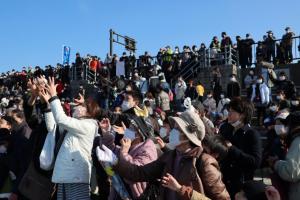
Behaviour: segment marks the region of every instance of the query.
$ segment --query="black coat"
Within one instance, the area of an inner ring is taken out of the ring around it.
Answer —
[[[234,82],[232,81],[228,83],[227,88],[227,97],[231,99],[231,98],[235,97],[239,97],[240,95],[240,86],[238,82]]]
[[[12,131],[12,151],[9,156],[10,168],[12,172],[16,175],[16,179],[15,183],[13,187],[13,193],[18,193],[18,187],[22,178],[24,175],[29,165],[31,159],[32,153],[32,147],[30,139],[26,138],[25,135],[32,131],[26,122],[23,122],[23,123],[17,126],[15,130]]]
[[[196,99],[198,96],[197,92],[195,87],[193,85],[192,87],[188,86],[185,92],[185,96],[188,97],[192,98],[190,99],[192,100]]]
[[[262,146],[260,138],[258,132],[253,129],[248,125],[244,126],[245,127],[239,129],[233,134],[234,129],[233,126],[228,123],[224,123],[220,129],[220,133],[224,138],[232,143],[232,147],[229,148],[228,154],[225,160],[221,164],[221,171],[223,175],[224,182],[228,191],[232,197],[235,193],[240,191],[243,182],[249,180],[253,180],[254,172],[260,165],[262,157]]]
[[[7,154],[1,153],[0,154],[0,191],[4,185],[7,178],[9,174],[8,158]]]

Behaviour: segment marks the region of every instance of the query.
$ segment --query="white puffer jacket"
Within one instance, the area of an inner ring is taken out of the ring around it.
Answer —
[[[65,137],[62,145],[57,156],[55,164],[52,178],[52,182],[57,183],[88,183],[90,182],[92,163],[91,153],[94,139],[97,134],[98,130],[98,125],[96,120],[90,119],[79,119],[68,117],[64,112],[60,102],[58,98],[50,103],[51,111],[45,115],[45,118],[48,130],[52,130],[56,122],[60,129],[63,129],[68,131]]]
[[[259,85],[259,89],[260,93],[261,101],[262,104],[268,104],[270,101],[270,90],[265,83],[263,83]],[[252,92],[251,101],[255,101],[254,100],[256,96],[256,88],[257,84],[253,84],[252,88]]]

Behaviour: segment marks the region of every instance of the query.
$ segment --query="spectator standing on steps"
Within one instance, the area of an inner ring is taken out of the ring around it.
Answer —
[[[175,86],[176,104],[177,111],[182,112],[183,110],[182,104],[185,96],[185,93],[187,86],[185,82],[181,76],[178,79],[178,81]]]
[[[252,94],[252,85],[256,82],[257,76],[255,74],[253,69],[250,69],[249,72],[244,79],[244,84],[247,91],[247,98],[250,99]]]
[[[239,97],[240,95],[240,84],[238,83],[237,78],[235,74],[233,74],[228,78],[230,78],[230,82],[227,85],[227,96],[230,100],[231,99],[235,97]]]
[[[286,27],[285,30],[286,32],[287,33],[282,36],[282,43],[284,51],[284,57],[285,63],[291,63],[293,59],[292,47],[293,43],[293,38],[295,35],[292,31],[290,27]]]
[[[258,124],[261,125],[263,124],[263,120],[265,117],[266,113],[266,109],[268,106],[270,102],[269,88],[267,86],[264,81],[264,79],[262,75],[261,75],[257,77],[256,84],[253,84],[252,86],[253,90],[252,91],[251,101],[253,102],[256,108],[258,121]]]
[[[272,31],[267,31],[268,35],[265,41],[266,48],[267,52],[267,62],[271,62],[271,60],[274,64],[275,60],[276,56],[275,57],[275,52],[276,38],[274,36]],[[271,58],[272,56],[272,60]]]
[[[250,68],[252,64],[252,58],[253,60],[252,51],[252,47],[255,42],[254,41],[249,33],[246,34],[246,39],[243,41],[245,49],[245,59],[246,63],[245,63],[248,68]]]

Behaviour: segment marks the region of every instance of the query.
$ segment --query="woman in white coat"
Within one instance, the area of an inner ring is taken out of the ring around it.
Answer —
[[[270,90],[266,84],[265,84],[263,76],[259,75],[256,81],[256,84],[253,84],[252,89],[252,93],[251,100],[254,104],[257,110],[257,117],[259,125],[262,125],[263,119],[265,116],[266,109],[268,106],[270,102]]]
[[[60,139],[64,139],[60,148],[54,165],[54,169],[52,178],[52,182],[58,185],[57,199],[60,200],[86,200],[90,199],[90,191],[89,186],[91,174],[92,162],[91,153],[94,139],[98,131],[98,126],[97,121],[93,119],[99,113],[100,109],[96,103],[87,103],[84,105],[79,105],[73,113],[73,117],[68,117],[64,112],[56,93],[56,86],[53,78],[50,78],[49,83],[46,87],[46,90],[41,92],[41,97],[49,104],[51,111],[45,115],[47,127],[50,131],[57,125],[60,130],[64,130],[64,134],[60,134]]]

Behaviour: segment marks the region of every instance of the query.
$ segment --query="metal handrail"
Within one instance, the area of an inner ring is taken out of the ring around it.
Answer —
[[[293,41],[293,47],[292,51],[293,53],[293,57],[292,62],[298,60],[300,60],[300,38],[300,34],[299,36],[295,36],[291,38]],[[253,65],[257,64],[257,60],[256,49],[259,43],[264,41],[259,41],[252,44],[251,49],[252,47],[252,55],[253,59],[251,64]],[[273,41],[276,43],[276,42],[280,42],[283,40],[281,39],[277,39]],[[277,47],[275,44],[275,55],[277,58]],[[297,42],[297,38],[299,41],[299,42]]]

